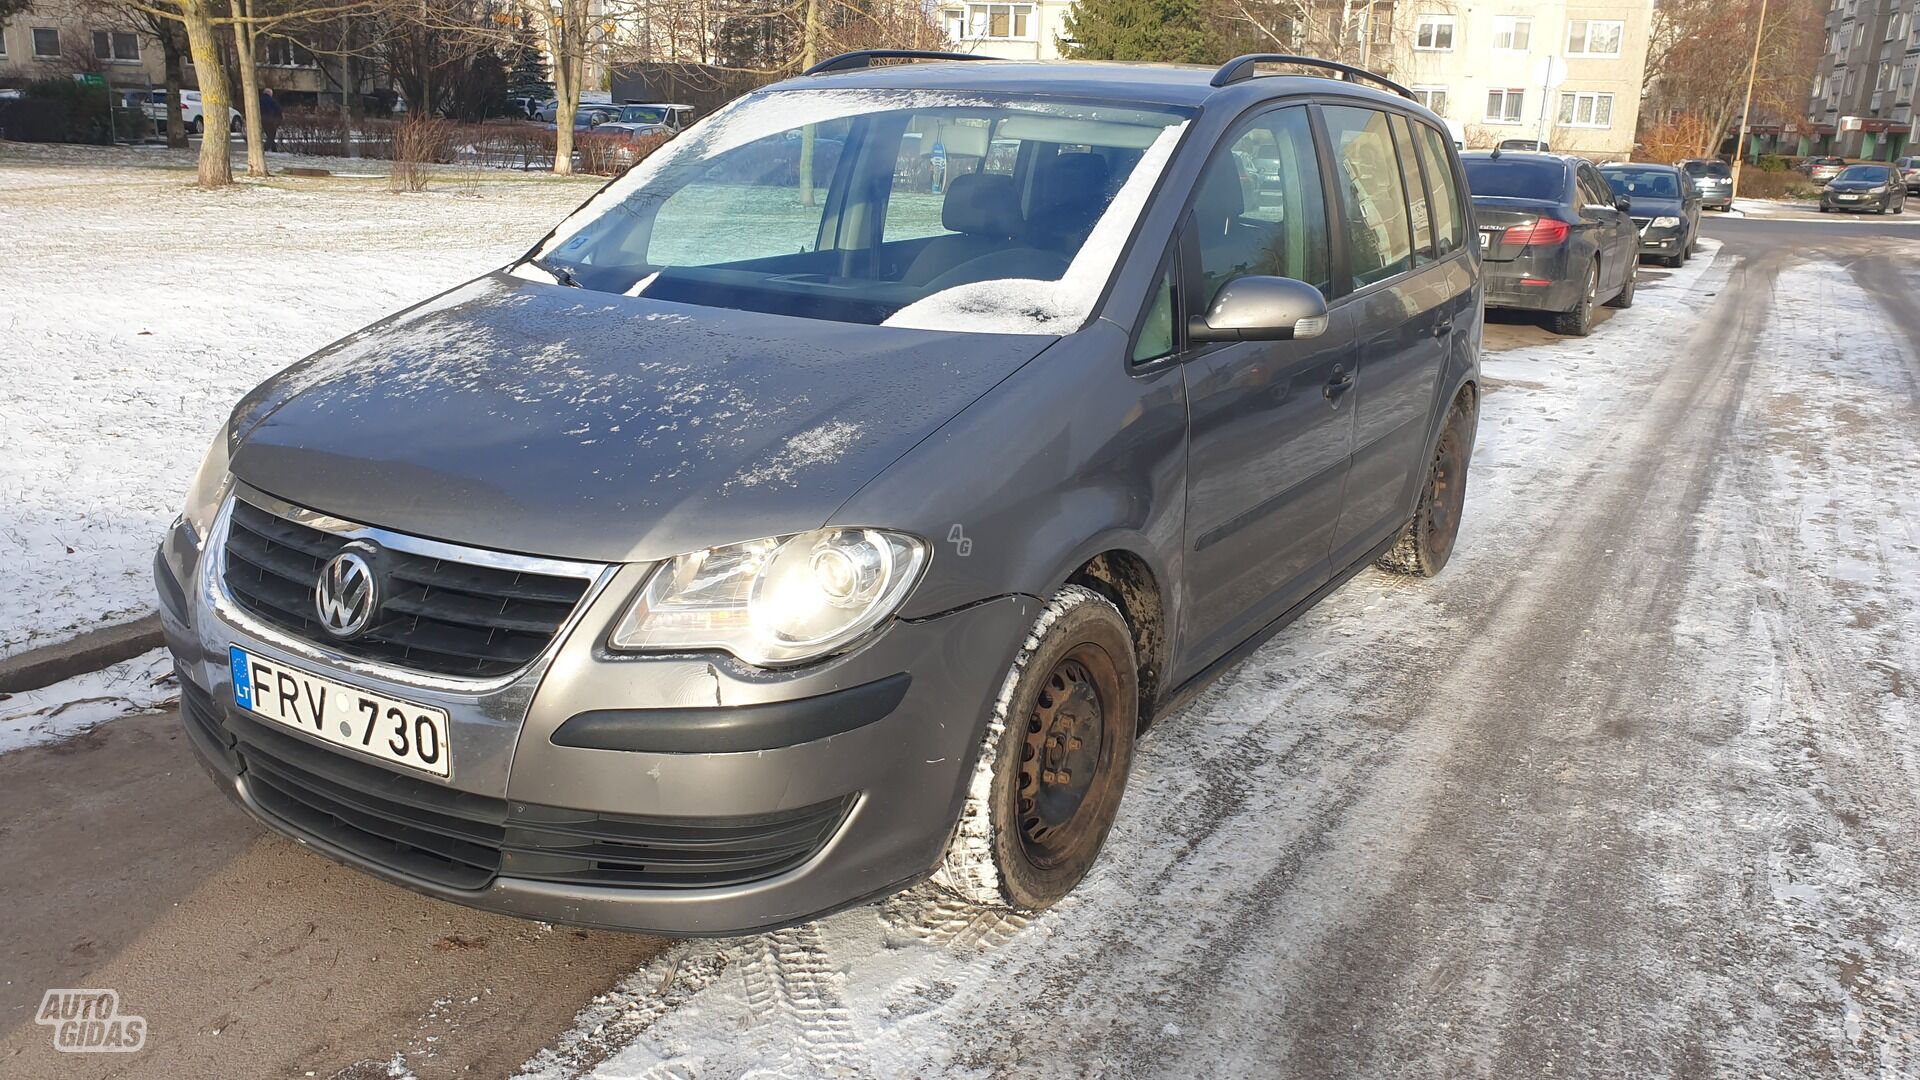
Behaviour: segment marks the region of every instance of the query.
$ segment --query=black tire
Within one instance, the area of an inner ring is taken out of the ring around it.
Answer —
[[[1475,417],[1470,407],[1457,403],[1449,412],[1431,462],[1413,518],[1403,528],[1391,549],[1376,562],[1381,569],[1430,578],[1441,572],[1453,552],[1462,515],[1475,429]]]
[[[1138,670],[1128,623],[1111,601],[1090,589],[1071,584],[1058,591],[1036,621],[1013,664],[989,721],[964,808],[934,880],[944,888],[970,902],[1025,911],[1044,910],[1071,892],[1093,865],[1120,806],[1138,727]]]
[[[201,135],[204,131],[204,125],[203,121],[199,119],[194,119],[188,126],[189,132],[194,135]]]
[[[1549,322],[1553,332],[1565,336],[1585,337],[1591,333],[1597,297],[1598,263],[1597,258],[1588,268],[1583,281],[1580,298],[1572,309],[1554,314]]]
[[[1638,260],[1636,256],[1634,265],[1630,269],[1627,281],[1615,296],[1607,302],[1607,306],[1616,309],[1626,309],[1632,307],[1637,280]],[[1669,264],[1678,265],[1677,259]]]

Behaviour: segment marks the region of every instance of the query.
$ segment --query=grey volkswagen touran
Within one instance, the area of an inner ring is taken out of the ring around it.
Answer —
[[[874,64],[858,53],[737,100],[610,184],[518,262],[355,333],[277,375],[243,398],[214,442],[155,564],[187,731],[222,788],[262,822],[336,859],[439,898],[556,922],[688,934],[733,934],[793,923],[930,878],[979,903],[1043,909],[1087,874],[1117,813],[1137,733],[1369,563],[1430,576],[1449,560],[1475,431],[1483,294],[1460,163],[1441,121],[1390,82],[1314,60],[1346,77],[1261,73],[1255,56],[1219,68],[976,62]]]

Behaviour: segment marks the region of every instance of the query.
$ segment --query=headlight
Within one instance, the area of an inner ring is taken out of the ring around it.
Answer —
[[[658,566],[609,639],[617,650],[678,651],[719,648],[753,665],[773,666],[798,663],[826,656],[853,642],[891,616],[914,585],[927,559],[927,546],[917,538],[875,529],[829,529],[703,550],[675,557]]]
[[[1872,188],[1868,189],[1868,194],[1876,195],[1885,194],[1889,190],[1887,185],[1880,185]]]
[[[1675,216],[1659,216],[1652,219],[1650,226],[1653,228],[1666,228],[1677,227],[1680,223],[1680,219]]]
[[[225,496],[229,481],[229,433],[224,423],[208,449],[188,491],[182,517],[194,532],[197,543],[204,543]]]

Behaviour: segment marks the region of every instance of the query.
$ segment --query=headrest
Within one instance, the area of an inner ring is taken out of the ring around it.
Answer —
[[[1106,205],[1109,170],[1106,158],[1098,154],[1086,152],[1074,152],[1043,159],[1036,173],[1033,206],[1037,210],[1042,208],[1081,207],[1096,211]]]
[[[1011,237],[1018,231],[1021,220],[1018,203],[1018,188],[1012,176],[994,173],[969,173],[951,177],[943,206],[942,223],[946,229],[955,232],[994,237]]]

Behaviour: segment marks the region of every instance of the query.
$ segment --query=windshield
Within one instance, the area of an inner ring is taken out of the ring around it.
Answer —
[[[667,109],[655,106],[626,106],[621,110],[619,121],[623,123],[638,124],[660,124],[666,121]]]
[[[1679,184],[1675,173],[1662,169],[1623,169],[1601,169],[1602,173],[1616,194],[1637,197],[1675,199],[1680,196]]]
[[[1837,181],[1868,182],[1880,183],[1890,180],[1890,171],[1884,166],[1874,166],[1854,165],[1844,169],[1833,178]]]
[[[752,95],[702,121],[575,213],[537,253],[542,262],[584,288],[680,302],[851,322],[999,332],[1062,333],[1077,329],[1091,311],[1188,116],[1184,110],[930,91],[795,90]]]
[[[1547,158],[1505,157],[1468,157],[1463,159],[1469,182],[1470,194],[1474,196],[1507,197],[1555,201],[1564,197],[1567,179],[1567,167],[1559,160]]]

